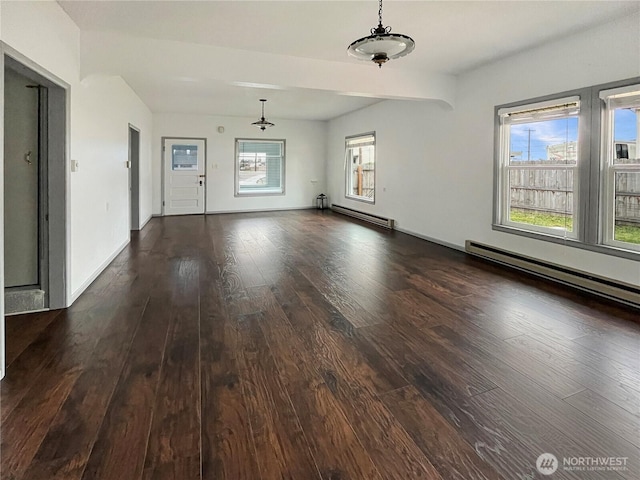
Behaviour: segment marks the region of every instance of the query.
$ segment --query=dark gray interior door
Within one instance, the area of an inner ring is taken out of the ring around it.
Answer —
[[[5,95],[4,192],[4,229],[5,287],[38,286],[40,282],[39,275],[39,203],[39,172],[40,168],[39,147],[39,88],[29,79],[10,69],[5,69]]]

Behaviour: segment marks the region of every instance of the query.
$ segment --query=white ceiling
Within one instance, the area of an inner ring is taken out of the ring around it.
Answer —
[[[458,74],[483,64],[638,11],[640,1],[412,1],[388,0],[384,1],[383,22],[397,32],[413,36],[417,47],[411,55],[388,63],[380,73],[375,65],[362,64],[346,55],[346,47],[352,40],[367,35],[377,22],[377,1],[86,1],[58,1],[83,32],[83,40],[98,32],[110,32],[128,40],[126,51],[136,49],[139,38],[154,39],[156,49],[178,45],[185,51],[202,56],[202,68],[192,64],[188,74],[167,70],[167,62],[179,62],[176,58],[152,58],[141,51],[135,66],[101,52],[109,42],[98,36],[83,49],[83,63],[91,63],[91,73],[100,73],[100,59],[109,56],[104,73],[121,74],[153,111],[251,116],[259,111],[258,97],[268,98],[267,115],[277,118],[329,119],[386,98],[445,98],[438,94],[408,92],[406,85],[419,83],[421,77],[438,92]],[[212,72],[206,61],[227,65],[219,59],[254,58],[256,54],[277,55],[265,58],[282,60],[279,75],[269,71],[264,61],[234,72]],[[316,77],[312,82],[294,81],[304,68]],[[264,89],[247,86],[248,82],[269,83],[277,89]],[[354,91],[354,72],[363,88]],[[366,87],[371,79],[384,85]],[[277,83],[263,82],[264,78],[278,79]],[[395,90],[384,83],[397,85]]]

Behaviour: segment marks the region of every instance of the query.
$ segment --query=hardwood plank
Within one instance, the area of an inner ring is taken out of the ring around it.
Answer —
[[[5,367],[8,368],[21,353],[31,346],[31,345],[48,326],[60,316],[63,310],[55,310],[53,311],[41,312],[33,314],[10,316],[5,318],[5,335],[9,340],[5,346]]]
[[[640,447],[640,418],[634,415],[614,404],[605,398],[588,389],[566,398],[563,400],[585,414],[597,421],[613,433],[623,438],[637,447]]]
[[[465,299],[476,306],[490,318],[490,328],[493,334],[499,324],[506,324],[512,330],[513,334],[500,336],[504,339],[528,333],[532,330],[541,330],[556,337],[572,339],[585,335],[584,325],[567,323],[562,318],[554,317],[549,311],[522,303],[520,297],[494,298],[485,298],[478,296]],[[480,327],[485,327],[480,323],[474,322]]]
[[[499,339],[484,330],[463,322],[453,322],[445,326],[437,326],[432,329],[437,335],[446,336],[450,329],[473,344],[474,350],[465,353],[481,352],[477,365],[486,370],[498,369],[504,375],[517,378],[526,377],[559,398],[563,398],[583,390],[585,387],[567,376],[552,369],[546,368],[546,364],[509,344],[509,343]]]
[[[271,316],[260,322],[260,326],[270,347],[283,382],[297,414],[322,478],[326,480],[333,479],[347,480],[374,479],[378,480],[382,479],[369,454],[355,434],[340,404],[333,395],[318,371],[313,357],[306,350],[282,314],[280,317]]]
[[[117,303],[110,303],[105,305],[101,304],[92,310],[87,312],[66,311],[61,314],[57,321],[52,324],[40,334],[36,340],[15,360],[0,384],[0,422],[4,422],[31,388],[38,389],[37,384],[40,378],[50,374],[52,370],[63,371],[65,367],[75,366],[81,368],[84,362],[89,356],[92,348],[97,342],[103,330],[112,320],[117,309]],[[120,301],[122,292],[127,288],[123,287],[111,292],[114,298]],[[11,338],[6,341],[11,342]]]
[[[507,342],[541,361],[547,365],[547,371],[552,370],[558,371],[591,390],[601,395],[634,415],[640,415],[640,384],[626,381],[626,379],[615,379],[600,372],[581,362],[575,360],[573,356],[562,350],[558,345],[550,346],[527,335],[523,335],[507,340]]]
[[[371,343],[382,353],[397,363],[406,378],[410,380],[417,374],[430,376],[442,383],[452,384],[460,391],[470,396],[495,388],[496,385],[470,366],[463,361],[454,353],[448,352],[426,334],[401,321],[397,321],[392,325],[379,325],[365,328],[358,330],[358,334]]]
[[[357,299],[348,286],[349,285],[345,278],[331,278],[331,281],[318,267],[311,267],[304,265],[296,265],[297,268],[325,297],[346,319],[356,327],[361,327],[385,321],[374,313],[378,302],[370,296],[361,299]]]
[[[125,360],[124,367],[94,444],[82,477],[85,480],[115,478],[139,479],[142,474],[159,374],[166,345],[169,322],[169,318],[166,300],[152,298],[147,306],[129,352]]]
[[[270,289],[255,289],[250,293],[254,300],[263,310],[277,313],[280,309],[284,313],[292,327],[308,350],[322,360],[329,358],[333,364],[340,365],[341,369],[350,376],[366,383],[366,390],[373,394],[389,391],[408,385],[407,381],[402,377],[400,373],[381,357],[374,358],[374,362],[370,362],[358,349],[355,345],[342,335],[340,331],[330,328],[325,315],[321,311],[322,319],[317,318],[298,295],[297,290],[309,292],[303,285],[286,282],[281,282]]]
[[[91,315],[67,313],[55,326],[55,338],[44,334],[43,349],[23,352],[21,356],[27,359],[23,364],[19,358],[1,385],[3,395],[1,405],[3,413],[0,470],[7,475],[13,475],[16,480],[21,478],[35,456],[51,425],[74,385],[82,373],[83,369],[100,337],[101,333],[111,322],[117,306],[112,305],[94,310]],[[29,365],[44,364],[33,371],[28,370]],[[26,376],[26,381],[12,379],[21,375]],[[18,362],[23,368],[15,369]],[[99,336],[92,339],[92,333]]]
[[[637,323],[638,317],[633,308],[625,308],[620,305],[607,307],[601,303],[598,308],[591,308],[584,305],[590,298],[581,292],[568,289],[564,291],[556,291],[549,287],[548,283],[536,286],[546,288],[547,293],[542,293],[540,288],[530,290],[528,295],[521,296],[519,300],[537,310],[542,311],[549,317],[580,330],[586,335],[604,336],[611,343],[633,350],[640,348],[640,324]],[[604,310],[615,311],[616,315],[603,315],[602,311]],[[604,321],[605,317],[609,321]]]
[[[339,480],[415,478],[539,479],[534,463],[541,450],[560,455],[628,456],[628,469],[615,472],[555,472],[554,478],[635,478],[640,470],[638,415],[631,414],[640,399],[640,326],[636,311],[400,233],[360,224],[328,212],[313,210],[153,218],[69,309],[7,319],[9,369],[0,387],[1,475],[12,480],[94,480],[316,478]]]
[[[258,269],[255,263],[250,264],[244,263],[238,267],[238,273],[244,287],[249,288],[267,284],[261,273]]]
[[[577,444],[572,437],[570,432],[559,430],[556,425],[539,414],[526,403],[514,398],[502,389],[496,389],[468,399],[465,407],[482,412],[497,431],[510,432],[519,444],[528,449],[529,453],[529,460],[532,470],[539,455],[546,452],[551,452],[561,461],[565,458],[580,456],[596,457],[602,454],[599,445],[593,445],[589,448]],[[553,474],[554,478],[593,479],[603,479],[602,472],[586,470],[582,471],[565,470],[563,466],[559,466],[558,470]],[[609,478],[617,478],[616,472],[611,472],[604,477]]]
[[[325,370],[323,374],[325,381],[334,395],[340,402],[347,418],[352,426],[357,436],[371,457],[377,469],[384,478],[398,478],[411,479],[418,478],[441,479],[442,477],[406,431],[378,397],[360,389],[359,385],[351,385],[348,378],[342,378],[333,371]]]
[[[335,342],[339,342],[339,348],[349,355],[365,360],[370,368],[375,372],[375,376],[369,376],[376,385],[375,389],[378,393],[403,387],[408,384],[399,369],[376,350],[367,342],[363,342],[361,337],[356,335],[353,325],[314,288],[305,277],[297,273],[293,268],[289,273],[291,282],[281,281],[272,289],[286,315],[295,326],[294,319],[305,320],[307,314],[311,314],[314,320],[322,323],[331,334]]]
[[[625,383],[632,387],[640,385],[640,350],[636,356],[632,354],[622,358],[623,362],[619,362],[610,358],[602,353],[585,347],[573,341],[549,335],[548,333],[539,331],[530,331],[527,335],[558,350],[564,355],[620,382]]]
[[[12,480],[18,480],[22,479],[38,449],[59,409],[73,387],[80,373],[79,368],[61,369],[52,376],[46,375],[39,378],[37,389],[23,399],[12,412],[11,416],[2,422],[2,438],[0,444],[0,450],[2,454],[0,461],[0,471],[3,475]]]
[[[414,386],[409,386],[381,395],[383,402],[400,422],[416,443],[429,458],[431,462],[444,478],[459,480],[487,480],[495,478],[497,473],[438,411],[433,405],[422,396]]]
[[[409,369],[412,384],[429,403],[437,410],[439,414],[449,422],[469,444],[473,445],[478,455],[505,478],[535,478],[535,465],[531,460],[531,451],[529,446],[521,442],[517,430],[497,428],[493,420],[486,416],[483,409],[474,407],[469,402],[470,397],[461,392],[456,386],[445,380],[434,371],[427,367],[419,370]]]
[[[318,470],[287,392],[278,374],[275,362],[258,323],[265,320],[260,312],[242,317],[239,322],[239,330],[238,347],[241,352],[239,359],[240,376],[248,412],[261,475],[264,479],[277,478],[320,478]]]
[[[540,416],[553,424],[561,431],[569,433],[579,451],[599,452],[600,456],[625,456],[629,458],[629,471],[616,472],[625,478],[634,478],[632,472],[640,470],[640,451],[633,445],[604,429],[595,421],[588,416],[573,408],[565,402],[537,387],[520,375],[512,375],[510,369],[496,362],[491,369],[485,369],[484,373],[502,389]],[[488,363],[482,361],[483,354],[469,341],[452,330],[444,327],[435,327],[443,345],[453,351],[457,352],[467,361],[471,364],[482,368]]]
[[[176,275],[170,315],[170,323],[167,346],[161,368],[160,381],[157,393],[142,479],[146,480],[165,479],[188,480],[200,478],[201,463],[200,452],[200,389],[199,366],[199,308],[198,304],[199,288],[197,263],[188,258],[179,257],[174,266]]]
[[[58,479],[73,480],[81,477],[119,376],[128,350],[146,304],[131,307],[121,307],[97,343],[90,358],[49,427],[46,435],[25,475],[30,480]]]
[[[637,368],[638,354],[640,347],[636,348],[629,348],[619,344],[624,342],[617,341],[611,342],[607,336],[593,335],[585,335],[572,340],[577,344],[598,352],[607,357],[617,362],[632,368]],[[640,337],[640,335],[629,335],[631,336]]]
[[[439,325],[446,321],[451,317],[451,313],[441,308],[439,304],[414,289],[407,289],[394,292],[389,296],[389,302],[388,307],[390,311],[390,324],[400,319],[420,329],[424,329]]]
[[[241,386],[237,359],[238,353],[237,330],[233,327],[224,305],[217,275],[218,271],[211,261],[205,261],[200,271],[200,288],[202,293],[200,311],[200,351],[202,406],[202,480],[232,480],[246,478],[260,478],[248,413]]]
[[[12,363],[0,385],[0,422],[4,423],[12,413],[14,409],[37,381],[42,370],[50,366],[51,358],[56,355],[62,355],[61,350],[66,347],[68,341],[70,320],[66,311],[61,317],[58,323],[44,330],[35,340],[31,342],[28,349],[24,351]],[[91,317],[88,317],[87,324],[91,323]],[[75,335],[81,335],[76,330]],[[12,342],[10,337],[7,342]],[[99,315],[94,315],[95,319]]]
[[[301,302],[296,302],[294,295],[285,297],[292,300],[285,303],[285,314],[306,349],[316,360],[317,366],[325,383],[340,403],[345,414],[364,447],[370,452],[374,452],[372,458],[378,470],[384,478],[436,478],[440,477],[428,460],[419,450],[403,428],[392,416],[386,407],[377,396],[382,380],[372,368],[355,351],[342,347],[342,343],[329,333],[323,324],[314,319]],[[270,290],[264,288],[251,290],[256,301],[260,302],[272,321],[277,323],[279,306]]]

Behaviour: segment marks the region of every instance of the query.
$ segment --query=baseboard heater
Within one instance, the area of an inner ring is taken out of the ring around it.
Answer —
[[[330,207],[334,212],[353,217],[388,229],[394,229],[394,221],[395,220],[371,214],[370,214],[334,204]]]
[[[566,284],[594,294],[616,300],[640,308],[640,288],[631,284],[618,281],[526,256],[473,241],[467,239],[465,247],[467,253],[492,261]]]

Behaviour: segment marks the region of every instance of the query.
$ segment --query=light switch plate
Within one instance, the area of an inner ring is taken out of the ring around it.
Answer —
[[[77,172],[79,168],[79,164],[78,160],[71,160],[71,172]]]

